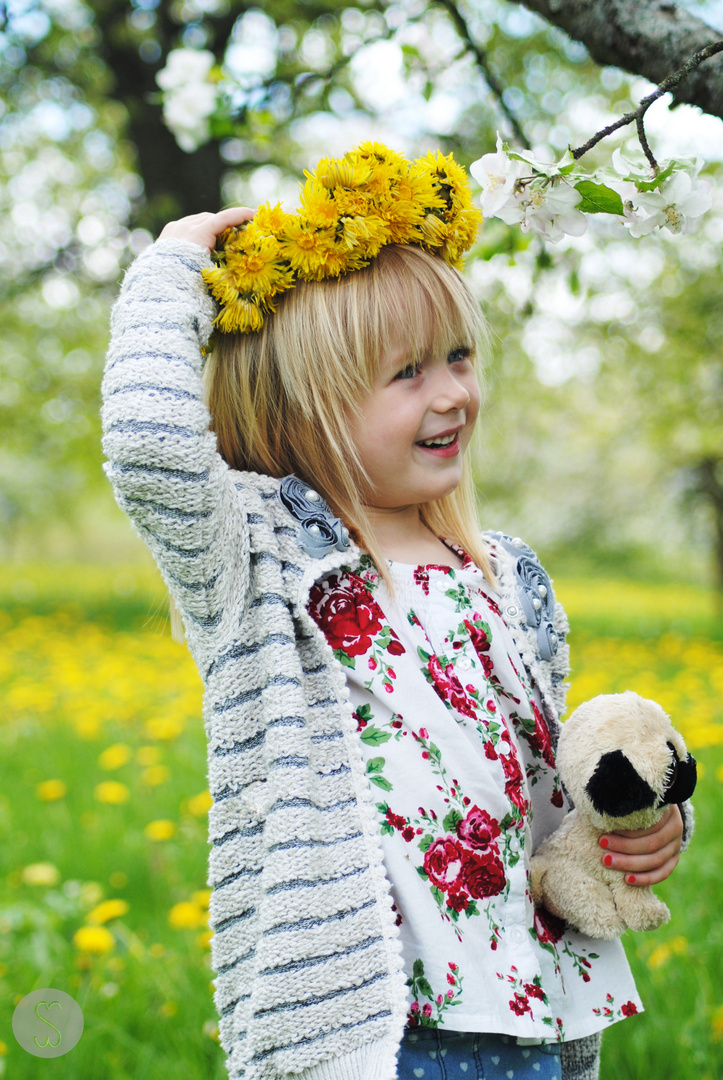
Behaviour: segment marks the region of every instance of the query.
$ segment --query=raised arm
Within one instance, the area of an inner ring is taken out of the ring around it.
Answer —
[[[245,592],[248,539],[244,515],[233,510],[241,505],[229,468],[217,452],[215,434],[209,430],[210,418],[202,394],[203,347],[209,338],[216,309],[202,279],[201,268],[212,266],[209,253],[219,232],[254,215],[247,208],[235,208],[216,215],[204,213],[169,224],[157,242],[143,252],[127,271],[111,320],[112,334],[102,386],[103,450],[108,460],[104,467],[117,501],[151,550],[192,634],[218,628],[224,613],[223,597],[232,595],[241,600]]]

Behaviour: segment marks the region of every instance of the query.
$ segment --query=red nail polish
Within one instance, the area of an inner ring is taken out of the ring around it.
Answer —
[[[609,854],[604,857],[604,864],[609,867],[612,865],[613,859],[613,855]]]
[[[599,842],[600,844],[603,848],[607,848],[609,845],[609,841],[606,837],[602,837]]]
[[[636,879],[635,875],[630,874],[632,875],[628,875],[627,880],[628,884],[634,884],[636,880]]]

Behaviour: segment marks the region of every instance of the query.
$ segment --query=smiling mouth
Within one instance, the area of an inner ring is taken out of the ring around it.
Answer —
[[[431,448],[448,447],[457,440],[458,430],[450,433],[425,440],[420,440],[417,445],[427,448]]]

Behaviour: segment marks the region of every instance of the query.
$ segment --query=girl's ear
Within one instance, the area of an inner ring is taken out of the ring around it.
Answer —
[[[169,595],[169,612],[171,628],[171,636],[174,641],[183,644],[185,641],[185,632],[181,616],[179,611],[172,596]]]

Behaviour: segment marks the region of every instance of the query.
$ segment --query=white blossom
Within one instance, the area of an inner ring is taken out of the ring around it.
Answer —
[[[581,195],[575,188],[563,182],[559,181],[545,185],[529,185],[518,199],[523,210],[523,214],[520,224],[524,233],[532,230],[551,242],[558,242],[565,234],[581,236],[587,229],[587,218],[575,208],[581,200]]]
[[[497,134],[496,153],[488,153],[470,165],[470,173],[483,189],[480,200],[483,214],[486,218],[500,216],[500,212],[507,203],[515,203],[514,194],[515,182],[529,171],[523,163],[510,157],[504,150],[501,137]]]
[[[666,228],[673,233],[690,233],[695,226],[696,220],[711,207],[710,184],[704,180],[698,180],[685,171],[676,171],[656,190],[637,194],[634,199],[634,211],[643,211],[645,216],[633,213],[626,215],[630,221],[630,234],[635,237],[649,234],[655,227]]]
[[[191,153],[210,139],[209,119],[216,109],[218,101],[217,84],[209,78],[215,59],[213,53],[207,50],[175,49],[168,54],[166,65],[156,76],[156,81],[163,91],[163,115],[166,125],[175,137],[182,150]]]

